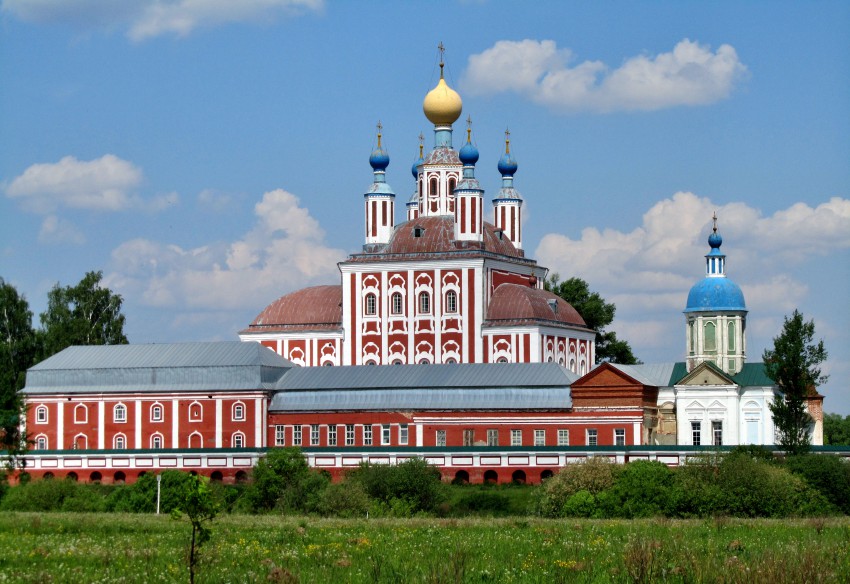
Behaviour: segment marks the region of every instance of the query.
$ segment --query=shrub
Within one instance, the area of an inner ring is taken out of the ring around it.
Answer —
[[[719,458],[709,457],[699,457],[673,470],[673,480],[668,492],[669,496],[667,507],[668,515],[676,517],[708,517],[726,513],[725,508],[725,495],[718,484],[719,466]]]
[[[412,458],[395,465],[379,465],[363,463],[346,477],[346,482],[351,481],[358,482],[370,497],[394,509],[393,514],[409,507],[410,515],[422,511],[433,511],[444,497],[442,489],[440,470],[420,458]]]
[[[579,517],[586,518],[594,516],[598,509],[596,497],[588,491],[581,490],[569,497],[565,503],[562,510],[562,515],[566,517]]]
[[[106,510],[106,500],[112,489],[108,487],[97,485],[88,485],[69,480],[37,480],[10,488],[6,496],[0,503],[0,510],[13,511],[69,511],[94,512]]]
[[[792,473],[803,478],[808,484],[816,489],[845,514],[850,514],[850,464],[837,456],[829,455],[806,454],[806,455],[791,456],[786,459],[786,465]]]
[[[507,495],[491,490],[477,490],[462,495],[456,504],[456,509],[466,514],[505,515],[510,511],[511,501]]]
[[[294,511],[300,509],[301,499],[305,492],[302,484],[309,479],[312,473],[299,448],[289,447],[270,449],[265,457],[260,459],[252,473],[252,479],[244,494],[245,508],[254,512],[269,511],[276,508],[283,511]]]
[[[370,500],[362,485],[354,481],[348,481],[344,483],[334,483],[327,486],[322,493],[318,511],[321,515],[345,518],[365,517],[370,508]]]
[[[606,516],[618,516],[627,518],[656,516],[665,513],[669,503],[669,493],[673,480],[673,473],[667,466],[658,461],[638,460],[625,465],[618,474],[612,487],[605,492],[605,497],[600,499],[602,510]]]
[[[156,513],[157,493],[157,483],[156,474],[148,473],[139,478],[135,483],[118,487],[109,498],[106,504],[106,510],[120,512],[143,513]],[[166,515],[179,506],[181,496],[192,476],[181,471],[167,470],[160,473],[161,478],[160,491],[160,512]]]
[[[568,465],[542,485],[537,506],[537,513],[547,517],[558,517],[562,516],[564,505],[571,496],[583,490],[595,496],[609,488],[614,484],[620,466],[613,464],[606,458],[592,457],[581,463]]]

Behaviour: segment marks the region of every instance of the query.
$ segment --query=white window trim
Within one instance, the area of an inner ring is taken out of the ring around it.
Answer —
[[[163,434],[159,432],[156,432],[150,435],[149,442],[149,447],[152,449],[163,449],[165,444],[165,440]],[[154,445],[154,441],[158,438],[160,442],[160,446],[158,447]]]
[[[242,422],[246,420],[246,415],[247,409],[245,403],[240,400],[232,404],[231,411],[231,420],[235,422]],[[237,417],[236,410],[241,406],[241,416]]]
[[[49,423],[49,410],[46,405],[40,404],[35,409],[35,424],[45,424]]]
[[[275,435],[274,442],[275,446],[281,446],[281,447],[286,445],[285,434],[285,430],[286,426],[282,424],[275,424]]]
[[[119,402],[113,406],[113,423],[127,423],[128,412],[128,408],[123,402]],[[117,415],[119,411],[123,411],[123,416],[120,420]]]
[[[46,434],[40,434],[35,437],[34,442],[36,446],[36,450],[45,450],[49,449],[49,440]],[[44,447],[42,448],[39,443],[40,441],[44,441]]]
[[[84,424],[88,423],[88,408],[85,404],[79,403],[74,407],[74,413],[73,418],[75,424]],[[86,413],[84,413],[83,419],[79,420],[77,414],[78,411],[82,411]]]
[[[398,437],[399,445],[407,445],[409,442],[409,424],[399,424],[398,431]]]
[[[149,413],[150,423],[159,423],[163,422],[164,418],[164,406],[159,402],[154,402],[150,407]],[[158,418],[154,416],[154,412],[157,407],[159,410],[159,416]]]
[[[240,431],[235,431],[231,436],[231,447],[236,448],[244,448],[246,443],[246,439],[244,433]],[[237,446],[235,445],[237,438],[239,438],[241,445]]]
[[[113,436],[113,449],[119,450],[123,450],[127,448],[127,436],[123,433],[118,433]],[[119,447],[117,443],[119,439],[123,439],[124,447]]]
[[[189,404],[189,413],[188,411],[189,422],[202,422],[204,413],[203,406],[199,401],[195,400]],[[194,406],[198,406],[198,410],[201,414],[197,417],[194,417],[192,414]]]

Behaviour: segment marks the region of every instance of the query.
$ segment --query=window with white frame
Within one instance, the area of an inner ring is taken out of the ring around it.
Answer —
[[[712,422],[713,445],[717,446],[721,446],[723,443],[723,422],[719,420],[716,420]]]
[[[233,448],[243,448],[245,445],[245,438],[244,434],[240,432],[237,432],[232,435],[231,443]]]
[[[558,429],[557,438],[557,442],[558,446],[569,446],[569,429]]]
[[[511,446],[522,446],[522,430],[516,429],[511,429]]]
[[[409,438],[409,433],[408,424],[399,424],[399,445],[407,445]]]
[[[36,408],[35,413],[35,419],[36,423],[40,424],[44,424],[48,422],[48,411],[47,406],[41,405]]]
[[[430,294],[425,291],[421,291],[418,297],[418,302],[419,314],[431,314],[431,301]]]
[[[355,426],[352,424],[346,424],[345,445],[348,446],[353,446],[355,443]]]
[[[320,429],[318,424],[312,424],[311,427],[310,442],[311,446],[318,446],[320,442]]]
[[[446,447],[446,430],[436,430],[436,447]]]
[[[275,425],[275,446],[285,446],[285,425],[278,424],[280,425]]]
[[[487,429],[487,446],[499,446],[498,429]]]
[[[403,314],[403,298],[402,293],[396,292],[391,295],[391,313],[394,315],[399,315]]]
[[[625,437],[626,430],[622,428],[618,428],[614,430],[615,446],[625,446],[626,442]]]
[[[294,425],[293,428],[293,445],[299,446],[303,445],[302,442],[302,425]]]
[[[692,445],[701,445],[701,421],[691,421],[692,441]]]
[[[381,445],[389,445],[391,442],[391,426],[388,424],[383,424],[381,428]]]
[[[116,423],[122,423],[126,422],[127,416],[127,409],[125,405],[121,404],[116,404],[113,409],[113,421]]]
[[[82,404],[78,404],[74,409],[74,422],[78,424],[81,423],[87,423],[87,415],[88,409],[86,405]]]
[[[189,407],[189,416],[191,422],[198,422],[202,421],[203,415],[202,405],[198,402],[193,402]]]
[[[454,290],[450,290],[446,292],[445,299],[445,309],[447,313],[457,313],[457,294]]]
[[[163,449],[163,437],[160,433],[156,433],[151,436],[150,441],[150,447],[153,449]]]
[[[364,309],[365,315],[370,316],[376,315],[377,311],[377,303],[376,294],[370,293],[365,296]]]
[[[232,421],[245,421],[245,406],[242,402],[238,402],[233,404],[232,411]]]
[[[363,446],[371,446],[373,437],[373,428],[371,424],[363,425]]]
[[[120,450],[126,449],[126,435],[118,433],[114,436],[113,441],[113,449]]]
[[[464,429],[463,434],[463,446],[473,446],[474,442],[474,429]]]
[[[545,430],[541,429],[536,429],[534,432],[534,446],[545,446]]]
[[[587,429],[586,434],[587,446],[597,446],[598,442],[598,433],[596,429]]]
[[[327,442],[328,446],[337,446],[337,425],[329,425],[327,429]]]
[[[163,405],[156,403],[151,406],[150,413],[150,422],[161,422],[163,419]]]
[[[41,435],[36,438],[36,450],[48,450],[48,440],[46,436]]]

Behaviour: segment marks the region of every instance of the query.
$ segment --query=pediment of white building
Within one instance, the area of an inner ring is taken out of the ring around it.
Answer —
[[[707,362],[703,362],[678,382],[675,387],[680,388],[684,386],[735,386],[736,384],[732,379],[714,365]]]

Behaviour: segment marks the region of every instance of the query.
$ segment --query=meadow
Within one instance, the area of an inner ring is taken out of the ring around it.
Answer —
[[[231,515],[220,515],[211,525],[213,538],[202,549],[197,582],[375,583],[540,582],[767,582],[771,583],[850,582],[850,518],[776,520],[720,518],[691,520],[655,519],[623,520],[508,518],[475,518],[335,519],[270,515]],[[40,513],[0,512],[0,582],[188,582],[186,556],[189,524],[163,515],[107,513]]]

